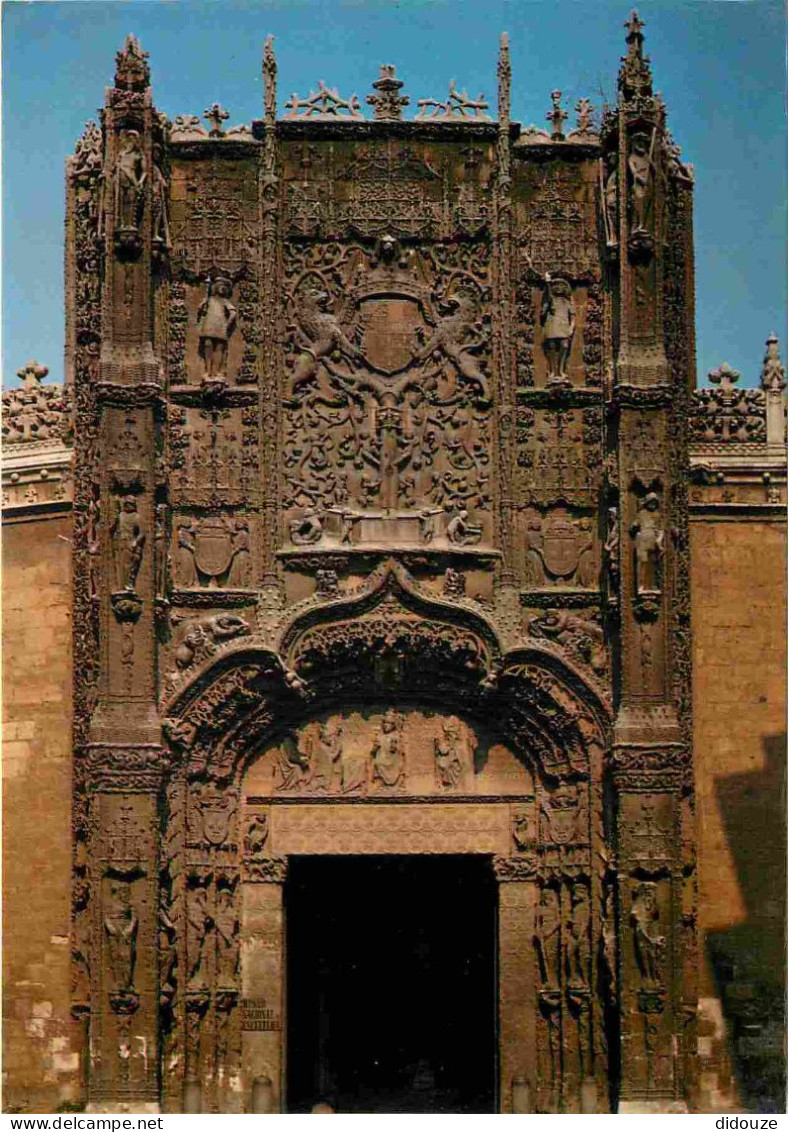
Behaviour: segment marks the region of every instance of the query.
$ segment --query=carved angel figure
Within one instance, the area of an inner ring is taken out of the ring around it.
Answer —
[[[130,889],[128,884],[118,882],[111,885],[104,918],[104,929],[107,937],[110,969],[115,980],[115,986],[118,991],[133,991],[133,981],[136,958],[136,939],[139,922],[131,903]]]

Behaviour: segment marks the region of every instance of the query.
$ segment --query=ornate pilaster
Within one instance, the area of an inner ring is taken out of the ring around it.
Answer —
[[[78,484],[75,508],[84,515],[82,535],[75,540],[76,572],[84,580],[98,635],[96,697],[86,736],[77,735],[77,756],[89,790],[86,854],[82,855],[84,833],[77,829],[77,870],[90,902],[77,911],[75,932],[79,938],[83,917],[90,926],[90,1105],[95,1108],[158,1104],[158,805],[164,762],[156,704],[154,599],[156,594],[156,522],[163,499],[158,497],[156,455],[159,448],[160,364],[154,351],[154,264],[163,252],[162,222],[164,211],[161,122],[152,104],[147,56],[131,36],[118,56],[114,86],[108,89],[103,114],[103,180],[97,225],[104,265],[101,294],[101,346],[90,389],[97,428],[93,452],[85,452],[86,437],[79,436],[78,466],[91,478]],[[78,431],[87,375],[77,368]],[[75,340],[78,345],[83,336],[77,311]],[[77,662],[76,675],[80,685],[85,677]],[[77,633],[84,633],[85,621],[80,617]]]
[[[268,587],[277,585],[276,552],[279,546],[279,438],[281,426],[282,375],[284,363],[282,347],[282,261],[280,223],[280,181],[277,168],[276,91],[277,66],[273,45],[273,37],[269,36],[265,44],[262,63],[264,94],[263,144],[260,154],[260,167],[258,172],[261,229],[260,272],[262,283],[262,328],[264,365],[262,397],[261,466],[263,475],[262,494],[262,583]]]
[[[270,1112],[284,1111],[285,1029],[285,948],[283,890],[287,875],[287,858],[268,854],[269,813],[266,809],[247,813],[242,873],[243,931],[241,945],[244,957],[242,983],[241,1020],[245,1094],[252,1098],[256,1081],[270,1081]]]
[[[616,122],[608,122],[608,167],[617,166],[617,181],[603,181],[607,216],[614,219],[607,240],[613,275],[616,364],[609,433],[618,450],[609,457],[610,481],[619,499],[607,540],[619,556],[614,581],[620,627],[614,748],[617,826],[621,1103],[664,1107],[684,1095],[682,1059],[670,1045],[682,1011],[689,1001],[683,982],[681,951],[693,941],[683,931],[681,888],[682,843],[692,846],[692,812],[683,808],[692,784],[687,774],[689,726],[687,507],[683,485],[688,461],[685,404],[693,367],[691,336],[686,333],[692,310],[690,208],[684,195],[683,168],[673,158],[662,102],[653,92],[649,60],[643,53],[643,25],[634,11],[627,24],[627,53],[621,64]]]
[[[90,795],[85,880],[91,894],[89,911],[90,943],[87,947],[90,976],[89,1082],[88,1101],[92,1111],[158,1111],[159,976],[157,963],[158,923],[158,833],[159,792],[167,765],[164,750],[156,745],[127,747],[117,743],[91,746],[86,773]]]

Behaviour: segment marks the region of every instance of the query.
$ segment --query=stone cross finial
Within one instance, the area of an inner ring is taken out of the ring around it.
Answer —
[[[708,377],[711,383],[719,386],[720,392],[723,396],[731,394],[734,390],[734,385],[740,377],[740,373],[734,370],[727,362],[723,362],[716,370],[709,372]]]
[[[203,114],[211,128],[208,136],[217,138],[225,136],[222,127],[222,122],[229,118],[229,112],[223,109],[219,103],[213,103]]]
[[[17,372],[17,376],[23,380],[23,385],[25,390],[34,390],[39,388],[42,380],[48,373],[48,367],[41,365],[34,360],[30,360],[21,368]]]
[[[642,30],[645,24],[639,17],[637,11],[633,9],[632,13],[624,25],[627,29],[626,41],[628,45],[630,54],[642,57],[642,50],[644,38]]]
[[[402,110],[410,101],[408,97],[399,93],[403,85],[403,81],[396,78],[395,67],[389,63],[380,66],[380,76],[372,85],[376,93],[367,96],[366,103],[374,107],[374,116],[376,120],[398,120],[402,118]]]
[[[782,363],[778,348],[778,337],[772,332],[766,340],[766,353],[764,358],[761,376],[761,387],[768,392],[781,392],[786,386],[785,367]]]
[[[556,141],[560,140],[564,140],[563,124],[568,117],[568,113],[562,109],[560,104],[562,93],[560,90],[553,90],[550,96],[553,104],[551,109],[545,117],[552,125],[552,140]]]

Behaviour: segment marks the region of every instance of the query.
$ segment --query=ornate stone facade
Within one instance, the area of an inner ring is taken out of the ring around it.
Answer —
[[[695,875],[688,558],[690,508],[713,506],[732,454],[763,445],[762,492],[783,492],[782,367],[770,338],[762,390],[738,395],[730,370],[713,375],[720,389],[693,394],[692,182],[674,152],[634,15],[619,78],[619,99],[596,132],[586,99],[569,134],[556,90],[547,134],[509,122],[509,42],[501,40],[497,121],[485,101],[451,87],[447,100],[423,99],[412,122],[393,67],[384,67],[368,100],[375,118],[324,84],[277,117],[276,61],[270,40],[264,53],[265,118],[225,132],[221,106],[170,123],[154,109],[146,54],[131,36],[119,55],[100,130],[90,124],[69,167],[67,240],[69,384],[54,393],[31,362],[23,389],[5,395],[7,442],[29,453],[73,428],[74,593],[73,1016],[88,1022],[83,1094],[93,1109],[148,1105],[167,1111],[251,1111],[264,1092],[272,1111],[285,1106],[283,889],[290,854],[485,854],[499,887],[499,1094],[502,1111],[585,1112],[693,1103],[696,1088]]]

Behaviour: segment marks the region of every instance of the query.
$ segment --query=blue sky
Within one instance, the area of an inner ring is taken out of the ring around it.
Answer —
[[[612,102],[629,5],[602,0],[278,0],[240,3],[236,0],[67,0],[25,3],[8,0],[3,6],[3,384],[16,384],[15,372],[30,356],[49,366],[54,381],[62,378],[64,161],[89,118],[95,116],[114,71],[114,57],[127,32],[135,32],[150,55],[155,104],[168,114],[197,113],[218,100],[230,111],[230,125],[261,116],[260,52],[267,33],[276,36],[281,106],[293,90],[304,95],[321,80],[364,99],[383,62],[394,63],[411,99],[443,96],[452,77],[473,96],[484,91],[494,106],[496,54],[500,31],[510,32],[513,68],[513,118],[542,125],[553,88],[560,88],[569,107],[585,94],[598,106],[604,94]],[[699,381],[724,359],[742,372],[742,383],[756,384],[765,338],[772,329],[785,340],[785,234],[784,17],[780,0],[654,0],[639,6],[657,86],[667,103],[670,129],[696,171],[695,234]]]

